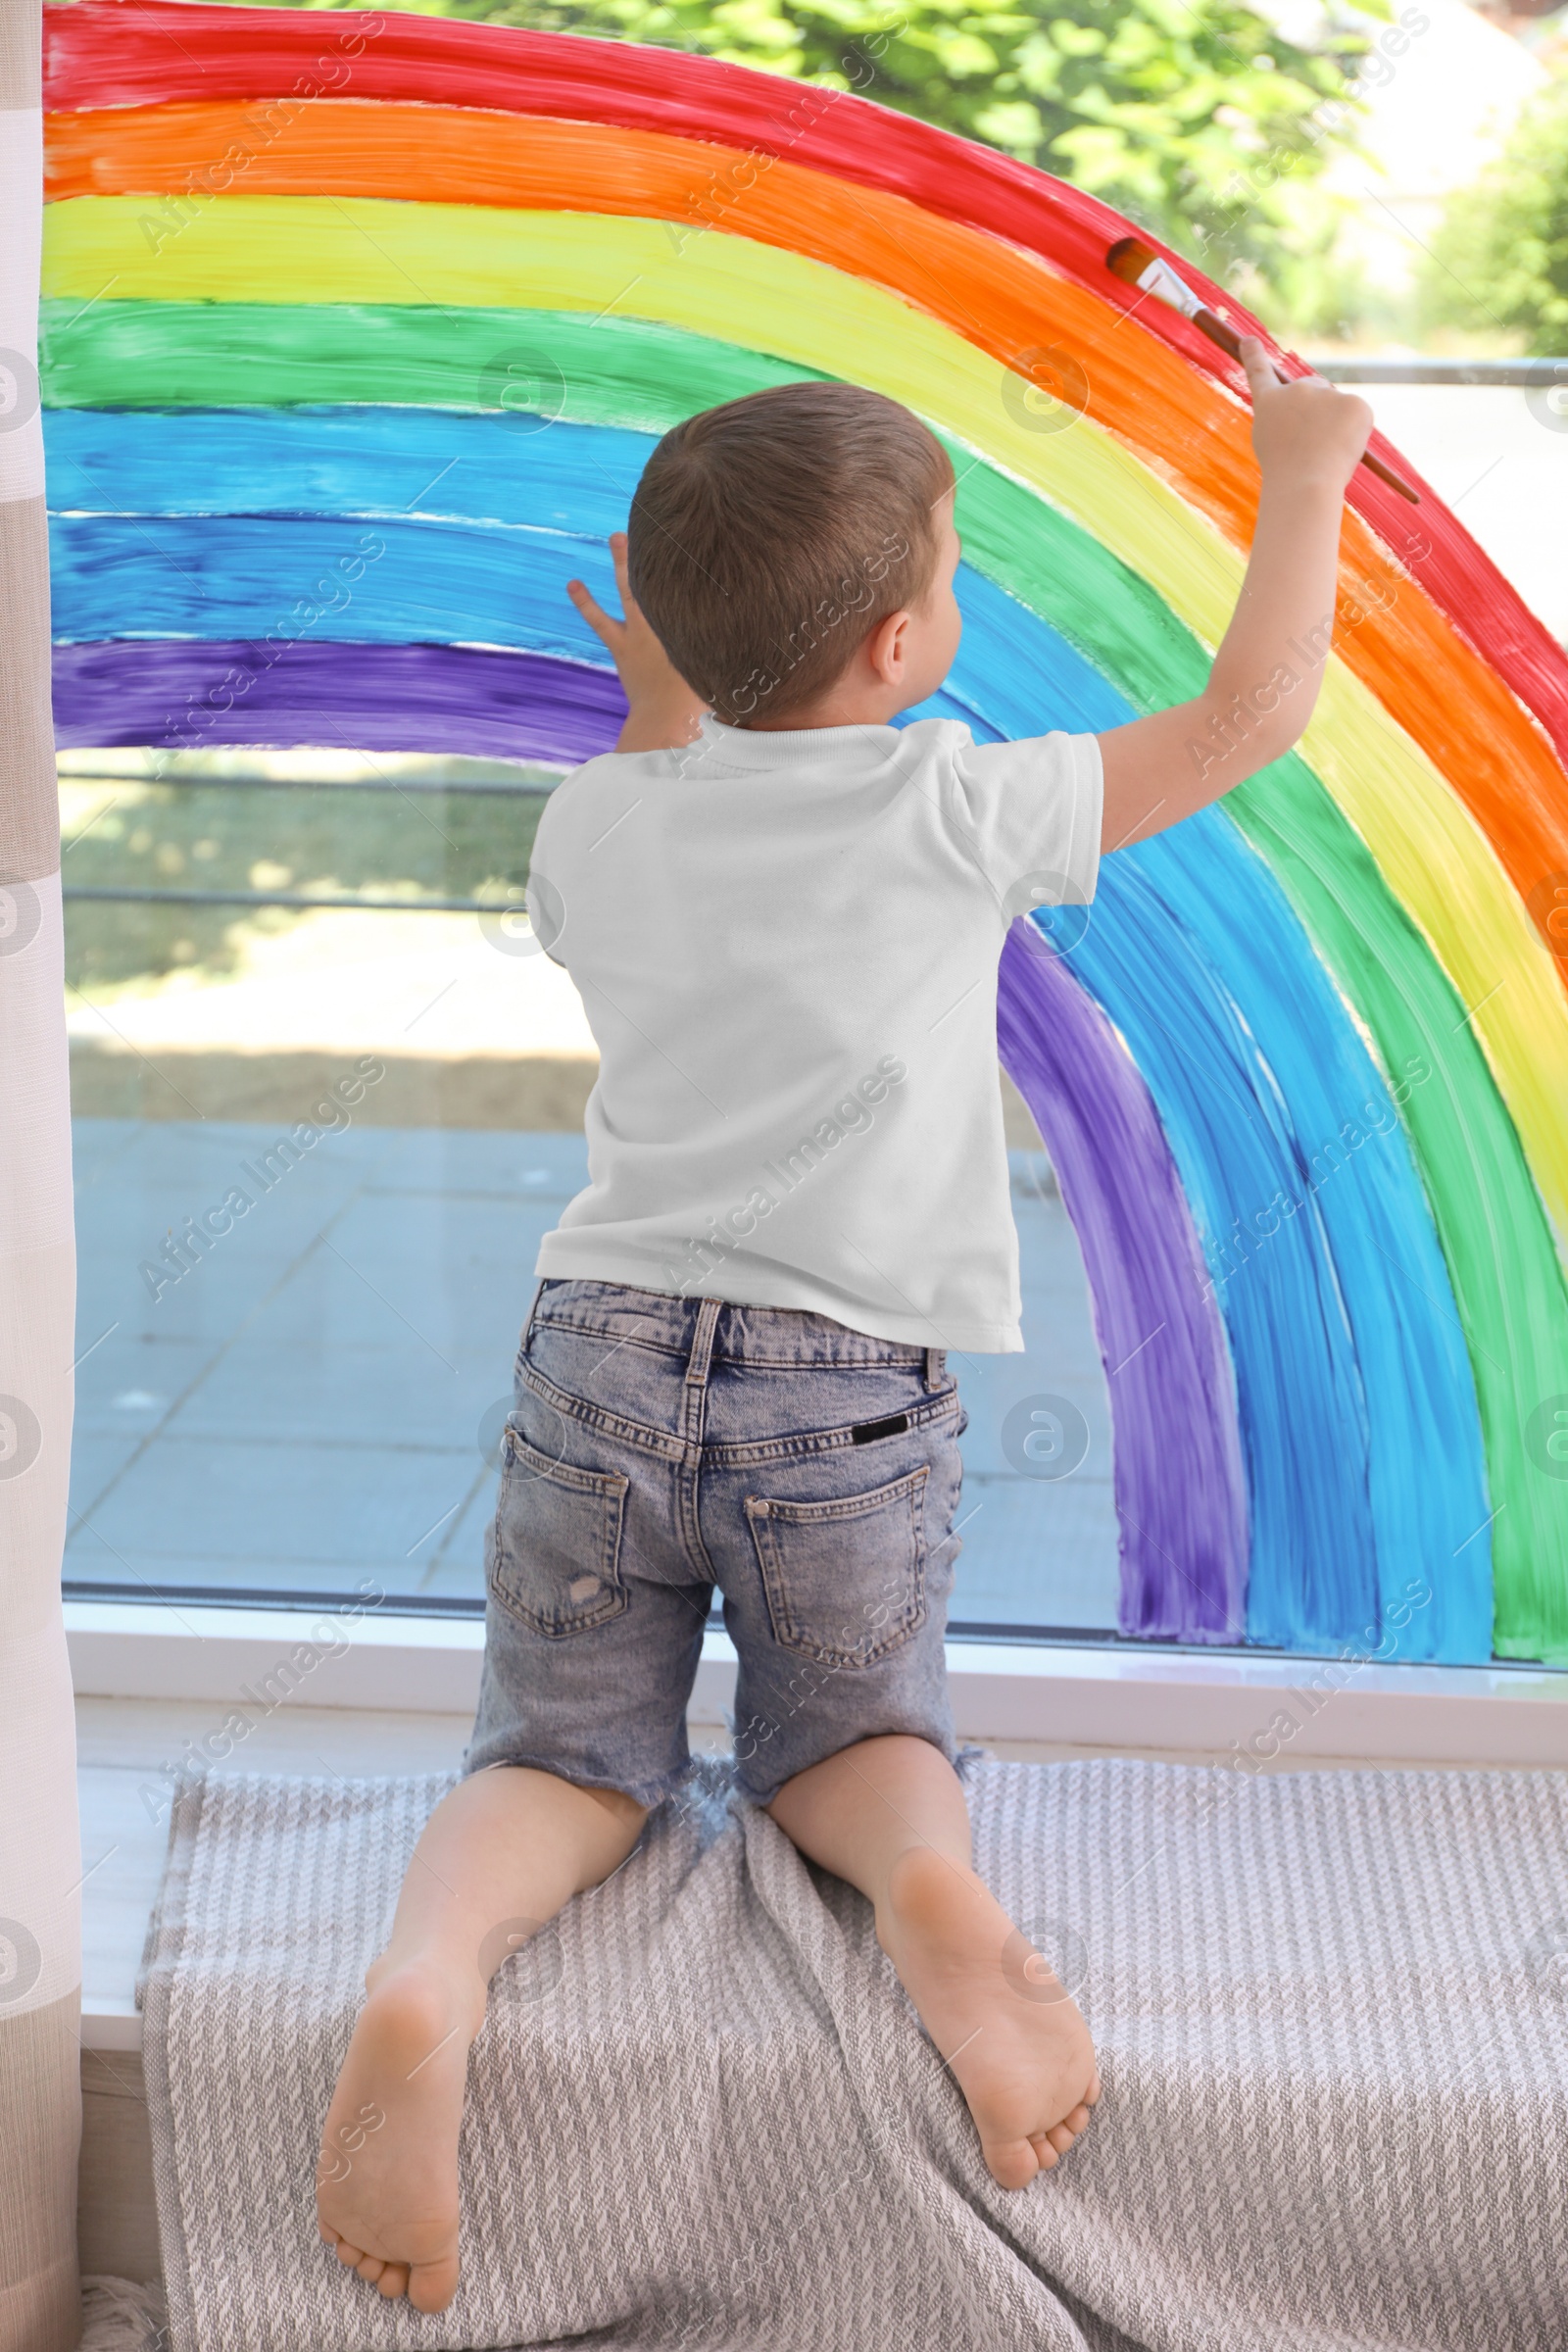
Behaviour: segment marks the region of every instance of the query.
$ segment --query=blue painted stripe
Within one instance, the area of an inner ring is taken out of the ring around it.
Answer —
[[[48,504],[55,512],[127,512],[142,514],[339,514],[452,516],[550,528],[601,542],[625,523],[627,491],[657,440],[656,434],[515,416],[368,407],[363,408],[143,411],[51,409],[44,416]]]

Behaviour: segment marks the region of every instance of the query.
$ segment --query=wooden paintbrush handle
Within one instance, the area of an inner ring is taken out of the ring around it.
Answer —
[[[1418,491],[1373,454],[1367,452],[1362,455],[1360,462],[1379,478],[1412,504],[1420,504],[1420,495]]]
[[[1193,323],[1231,358],[1240,361],[1240,339],[1228,324],[1207,308],[1200,308],[1193,316]],[[1384,482],[1412,504],[1420,504],[1419,493],[1382,461],[1370,453],[1363,453],[1359,462]],[[1289,380],[1276,368],[1275,373],[1281,381]]]

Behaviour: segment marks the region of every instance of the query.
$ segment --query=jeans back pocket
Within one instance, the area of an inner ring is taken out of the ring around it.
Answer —
[[[491,1588],[503,1606],[537,1632],[555,1639],[590,1630],[624,1612],[630,1599],[618,1567],[624,1505],[630,1481],[622,1475],[585,1470],[541,1454],[510,1425],[503,1436],[503,1473],[488,1563]]]
[[[744,1504],[759,1558],[774,1637],[783,1647],[841,1668],[871,1665],[896,1648],[923,1625],[926,1617],[923,1505],[928,1464],[867,1494],[807,1502],[750,1495]]]

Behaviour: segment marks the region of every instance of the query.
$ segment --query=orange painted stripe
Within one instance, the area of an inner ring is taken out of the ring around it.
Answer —
[[[1054,349],[1071,356],[1087,380],[1087,414],[1136,453],[1241,550],[1250,545],[1258,482],[1240,405],[1123,313],[1054,273],[1039,258],[894,196],[778,160],[665,134],[462,108],[323,99],[173,104],[49,116],[46,193],[54,199],[97,194],[177,196],[195,207],[217,193],[356,196],[665,219],[673,235],[732,232],[877,282],[939,319],[1006,368],[1050,380]],[[1337,651],[1432,760],[1482,828],[1544,934],[1544,882],[1568,870],[1568,777],[1541,727],[1364,521],[1348,507],[1342,543]]]

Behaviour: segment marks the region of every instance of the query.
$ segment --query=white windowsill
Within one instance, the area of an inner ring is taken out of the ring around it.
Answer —
[[[1317,1661],[956,1641],[947,1646],[956,1718],[962,1737],[1017,1750],[1157,1755],[1198,1765],[1250,1759],[1262,1770],[1348,1765],[1568,1767],[1568,1677],[1543,1670],[1348,1664],[1333,1671],[1342,1686],[1325,1696]],[[332,1769],[321,1743],[334,1720],[342,1727],[333,1747],[350,1770],[416,1770],[456,1765],[477,1694],[484,1627],[479,1621],[407,1617],[380,1610],[337,1631],[338,1655],[325,1618],[294,1611],[69,1600],[64,1615],[77,1699],[126,1702],[125,1717],[172,1727],[150,1754],[176,1754],[222,1727],[237,1708],[263,1730],[247,1755],[259,1769]],[[126,1784],[122,1797],[84,1800],[84,1858],[95,1872],[101,1843],[106,1874],[88,1889],[116,1909],[112,1955],[83,1992],[82,2044],[105,2052],[137,2050],[141,2027],[129,1990],[165,1832],[142,1819],[134,1783],[147,1772],[146,1758],[112,1779]],[[734,1690],[735,1652],[723,1634],[708,1635],[689,1712],[694,1745],[720,1746]],[[262,1749],[303,1740],[302,1757],[269,1766]],[[122,1734],[112,1732],[111,1753],[120,1760]]]
[[[1126,1648],[952,1641],[946,1651],[957,1728],[967,1738],[1081,1742],[1123,1748],[1191,1750],[1195,1761],[1224,1761],[1238,1743],[1266,1760],[1283,1740],[1292,1756],[1568,1767],[1568,1676],[1544,1669],[1348,1663]],[[428,1713],[470,1712],[477,1697],[483,1630],[480,1620],[398,1616],[385,1607],[351,1624],[299,1611],[74,1600],[64,1606],[74,1687],[80,1694],[242,1702],[247,1690],[267,1702]],[[724,1634],[707,1634],[689,1716],[696,1725],[722,1725],[734,1697],[735,1652]],[[1269,1730],[1284,1713],[1295,1728]]]

